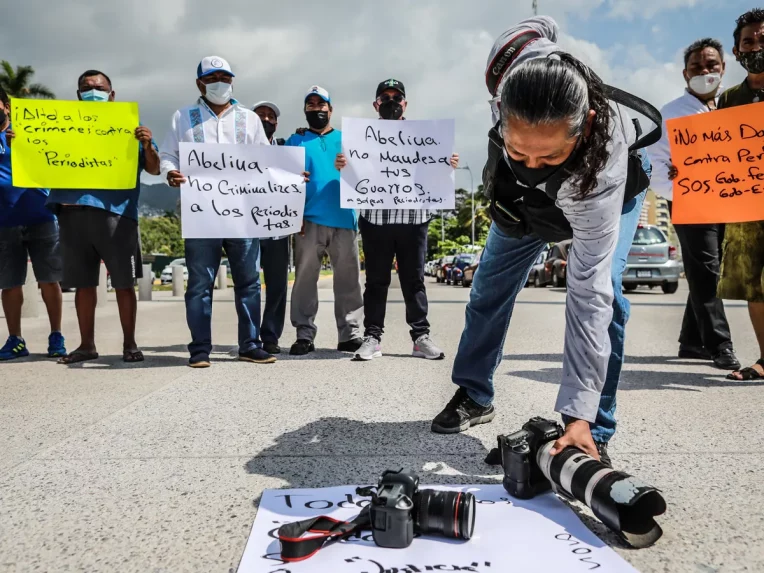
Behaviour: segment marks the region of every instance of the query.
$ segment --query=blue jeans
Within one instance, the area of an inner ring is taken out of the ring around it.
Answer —
[[[185,244],[186,265],[189,273],[188,286],[185,296],[187,323],[191,332],[192,342],[187,346],[191,357],[208,356],[212,350],[211,333],[211,318],[214,280],[221,263],[222,250],[224,246],[229,261],[234,283],[235,305],[238,317],[238,334],[239,352],[247,352],[259,346],[260,315],[261,311],[259,269],[259,239],[186,239]]]
[[[454,363],[452,377],[454,383],[466,389],[469,396],[480,405],[488,406],[493,400],[494,394],[493,375],[502,358],[505,339],[517,295],[524,288],[531,268],[544,247],[544,241],[532,236],[516,239],[509,237],[492,224],[478,271],[475,275],[469,303],[466,309],[465,326]],[[593,438],[598,441],[608,441],[615,432],[616,393],[624,357],[625,328],[630,309],[629,303],[622,293],[621,279],[638,223],[645,192],[623,206],[618,242],[615,249],[612,274],[615,296],[613,306],[614,312],[609,331],[612,349],[596,421],[591,427]]]

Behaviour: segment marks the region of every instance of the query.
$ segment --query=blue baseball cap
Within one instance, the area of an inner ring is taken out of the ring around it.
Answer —
[[[201,78],[207,75],[217,72],[223,72],[235,78],[235,74],[231,70],[229,63],[223,58],[216,56],[207,56],[199,64],[197,70],[197,78]]]
[[[312,85],[309,90],[305,97],[305,102],[311,95],[317,95],[327,103],[331,104],[331,99],[328,91],[325,89],[317,85]]]

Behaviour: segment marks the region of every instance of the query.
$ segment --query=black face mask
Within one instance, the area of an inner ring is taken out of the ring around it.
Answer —
[[[558,165],[548,166],[537,168],[529,168],[523,162],[512,159],[504,149],[503,151],[505,160],[511,169],[518,181],[530,188],[536,188],[541,184],[546,182],[555,175],[564,170],[569,170],[574,162],[577,154],[575,149],[566,161]]]
[[[760,51],[746,52],[739,52],[737,58],[743,68],[750,73],[756,75],[764,73],[764,50],[758,50]]]
[[[6,123],[7,118],[7,114],[5,110],[1,109],[0,110],[0,126],[1,126]]]
[[[379,114],[382,119],[389,120],[397,120],[401,118],[403,114],[403,106],[393,100],[389,100],[379,105]]]
[[[275,132],[278,124],[268,121],[262,121],[263,127],[267,138],[270,140]]]
[[[318,130],[322,130],[328,125],[329,121],[329,116],[328,112],[324,111],[306,111],[305,114],[307,122],[311,129]]]

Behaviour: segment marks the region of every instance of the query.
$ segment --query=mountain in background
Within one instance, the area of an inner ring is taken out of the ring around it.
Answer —
[[[175,213],[180,194],[180,188],[172,188],[166,184],[154,184],[152,185],[141,183],[141,192],[139,202],[139,214],[143,217],[149,217],[162,216],[168,211]]]

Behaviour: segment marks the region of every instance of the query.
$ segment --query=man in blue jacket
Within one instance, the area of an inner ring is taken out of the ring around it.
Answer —
[[[0,289],[2,293],[2,304],[9,332],[7,342],[0,350],[0,362],[28,356],[29,352],[21,332],[21,310],[24,301],[22,287],[26,283],[27,262],[30,258],[47,309],[51,328],[48,350],[48,357],[65,356],[64,337],[60,334],[62,314],[62,299],[60,283],[62,271],[57,220],[45,205],[48,189],[31,189],[14,187],[12,183],[11,160],[11,142],[13,138],[10,122],[10,101],[5,91],[0,87]]]
[[[330,95],[324,88],[313,85],[306,95],[304,109],[309,128],[292,135],[286,142],[286,146],[300,146],[305,148],[306,171],[310,173],[310,180],[307,184],[303,231],[296,238],[296,274],[291,303],[291,321],[297,332],[297,339],[290,349],[290,355],[305,355],[315,350],[314,341],[317,331],[315,320],[318,309],[318,284],[323,256],[329,255],[333,271],[335,310],[338,333],[338,351],[355,352],[362,344],[360,325],[363,309],[357,241],[357,213],[352,209],[340,208],[340,175],[334,165],[337,154],[341,152],[341,132],[330,127],[332,108]]]

